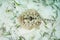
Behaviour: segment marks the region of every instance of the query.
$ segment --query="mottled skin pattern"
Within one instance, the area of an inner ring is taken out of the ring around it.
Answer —
[[[27,11],[21,13],[19,17],[18,16],[19,22],[22,28],[30,30],[34,28],[38,28],[41,23],[40,15],[36,10],[32,9],[28,9]]]

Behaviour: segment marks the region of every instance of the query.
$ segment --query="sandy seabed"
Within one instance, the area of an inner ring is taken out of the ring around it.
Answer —
[[[44,4],[44,2],[42,2],[42,0],[40,0],[40,2],[38,0],[35,0],[35,1],[34,0],[0,0],[0,40],[60,40],[60,10],[59,10],[59,7],[60,7],[60,2],[58,1],[53,4],[52,4],[52,6],[50,5],[49,4],[53,3],[52,1],[47,0],[47,4],[48,4],[48,6]],[[20,24],[19,24],[18,18],[20,16],[21,13],[29,9],[34,9],[37,10],[38,13],[41,15],[42,19],[41,19],[42,21],[41,21],[42,22],[41,25],[39,26],[39,28],[36,29],[32,29],[32,30],[26,30],[26,29],[21,28]],[[56,5],[58,5],[56,6]],[[57,6],[58,6],[58,7]]]

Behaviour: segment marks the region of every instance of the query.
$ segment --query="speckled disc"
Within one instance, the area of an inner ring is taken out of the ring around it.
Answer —
[[[22,28],[29,29],[30,30],[34,28],[38,28],[41,23],[40,14],[34,9],[29,9],[24,12],[22,12],[18,18],[19,20],[19,22]]]

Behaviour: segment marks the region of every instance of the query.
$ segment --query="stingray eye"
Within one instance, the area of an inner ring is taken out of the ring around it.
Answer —
[[[41,19],[38,17],[40,16],[38,12],[36,10],[32,9],[28,9],[27,11],[21,13],[19,17],[20,18],[19,21],[22,28],[28,29],[32,29],[38,27],[39,27],[39,26],[41,23]],[[22,15],[22,16],[21,17],[21,15]],[[38,16],[37,17],[37,15],[38,15]]]

